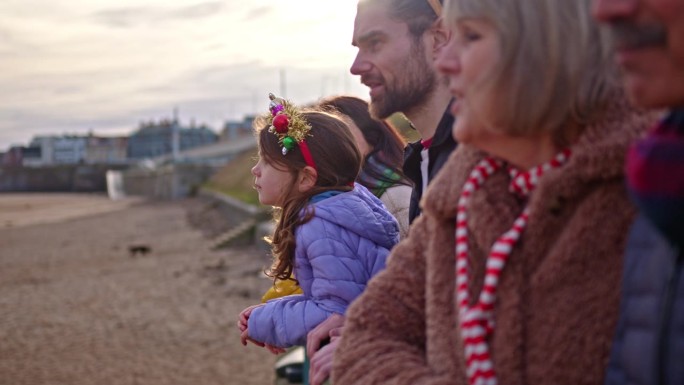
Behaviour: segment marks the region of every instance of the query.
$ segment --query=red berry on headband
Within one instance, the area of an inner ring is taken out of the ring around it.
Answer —
[[[274,117],[272,124],[275,128],[278,133],[287,133],[289,124],[289,120],[287,115],[285,114],[279,114]]]

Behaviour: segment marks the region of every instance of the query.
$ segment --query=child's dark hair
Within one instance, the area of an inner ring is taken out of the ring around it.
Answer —
[[[277,224],[271,243],[274,263],[267,275],[277,279],[284,280],[291,279],[294,266],[295,248],[295,229],[300,225],[307,222],[313,216],[313,207],[307,207],[309,201],[314,195],[331,190],[342,191],[351,191],[361,167],[361,156],[347,125],[336,116],[314,110],[301,112],[303,117],[311,127],[310,135],[305,139],[316,166],[317,178],[313,188],[301,193],[297,190],[296,183],[298,173],[308,165],[297,145],[285,155],[282,154],[282,147],[278,140],[278,136],[268,131],[268,127],[265,119],[258,119],[255,123],[257,134],[260,157],[273,167],[290,172],[295,177],[286,194],[286,199],[281,208],[276,209],[274,215]]]
[[[402,169],[405,143],[398,131],[383,120],[374,119],[370,114],[367,102],[359,98],[351,96],[335,96],[321,101],[319,105],[324,109],[350,118],[359,129],[370,148],[370,152],[366,155],[362,166],[367,177],[384,182],[391,186],[396,183],[412,187],[412,182],[405,176]],[[400,178],[391,179],[380,170],[370,166],[368,160],[372,157],[385,168],[390,170]],[[366,180],[362,177],[358,182],[372,190],[372,180]]]

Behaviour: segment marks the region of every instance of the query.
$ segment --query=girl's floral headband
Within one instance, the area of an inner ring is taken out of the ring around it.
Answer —
[[[310,135],[311,127],[301,114],[291,103],[284,99],[277,97],[273,94],[269,93],[270,104],[269,105],[270,114],[269,119],[269,132],[278,136],[278,140],[282,147],[282,154],[285,155],[296,146],[300,149],[306,163],[310,166],[316,169],[314,161],[305,139]]]

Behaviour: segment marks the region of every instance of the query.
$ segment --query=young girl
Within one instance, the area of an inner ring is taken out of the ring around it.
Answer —
[[[343,314],[347,307],[365,288],[368,280],[383,268],[389,251],[399,240],[398,222],[386,210],[380,201],[364,187],[354,183],[361,167],[361,155],[347,126],[338,118],[323,112],[300,112],[287,101],[271,95],[270,111],[265,128],[257,129],[259,160],[252,170],[260,202],[279,208],[276,215],[277,225],[272,240],[273,265],[269,275],[276,280],[290,280],[295,278],[304,293],[274,299],[267,302],[249,307],[240,313],[238,321],[243,346],[249,341],[277,352],[282,348],[304,344],[309,331],[334,313]]]

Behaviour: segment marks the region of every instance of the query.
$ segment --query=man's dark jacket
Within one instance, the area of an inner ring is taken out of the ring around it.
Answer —
[[[675,110],[652,132],[645,138],[637,143],[629,154],[627,164],[629,192],[641,211],[631,230],[626,246],[620,315],[605,381],[605,385],[684,385],[684,110]]]
[[[605,385],[645,385],[666,384],[677,385],[684,384],[684,254],[681,246],[668,241],[644,215],[638,217],[632,227],[626,248],[620,316],[614,341],[606,378]]]
[[[447,108],[440,121],[435,132],[432,143],[428,151],[429,156],[428,175],[428,183],[433,180],[448,158],[457,145],[452,136],[452,126],[455,118],[449,113]],[[414,185],[411,197],[409,212],[409,223],[412,223],[415,218],[420,214],[420,200],[423,194],[422,188],[421,163],[421,152],[423,147],[420,141],[416,141],[408,144],[405,149],[403,170],[406,176],[412,181]]]

